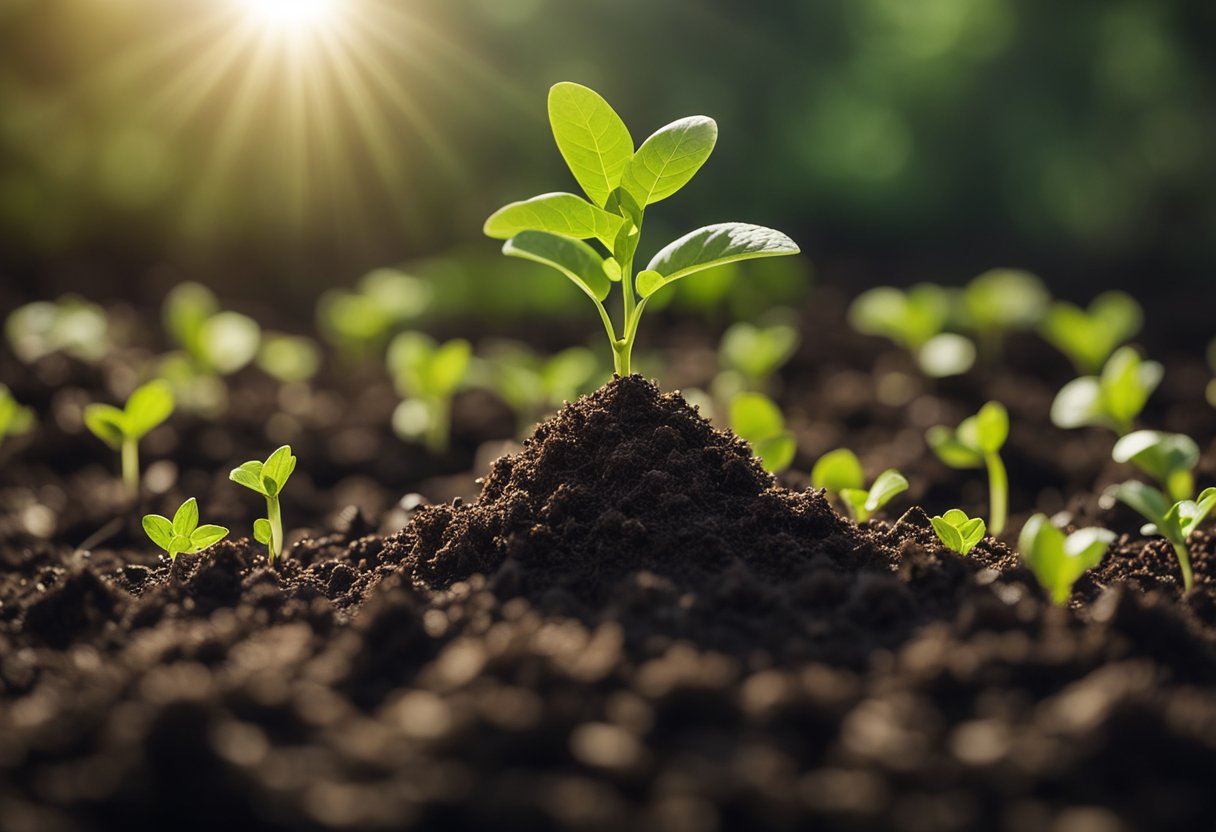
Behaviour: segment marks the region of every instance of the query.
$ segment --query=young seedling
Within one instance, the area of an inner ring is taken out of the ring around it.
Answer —
[[[360,280],[355,290],[332,290],[321,296],[317,306],[317,322],[322,335],[336,347],[347,361],[357,363],[379,357],[392,335],[424,313],[432,303],[433,288],[423,280],[396,270],[383,268],[371,271]]]
[[[988,357],[999,355],[1006,335],[1011,331],[1030,328],[1039,323],[1050,300],[1050,295],[1038,277],[1026,271],[1014,269],[992,269],[969,281],[962,293],[962,323],[975,334]]]
[[[35,423],[34,413],[30,408],[20,405],[5,385],[0,384],[0,448],[7,437],[22,435],[29,432],[33,427]]]
[[[735,374],[742,379],[744,389],[763,391],[769,380],[795,353],[799,344],[799,333],[795,327],[782,323],[760,326],[745,322],[739,322],[726,329],[719,346],[719,361],[724,371]]]
[[[547,357],[539,356],[523,344],[501,343],[495,346],[492,356],[484,367],[485,382],[496,391],[518,416],[520,433],[525,434],[530,431],[538,419],[561,406],[563,402],[572,401],[595,386],[593,381],[601,370],[600,362],[592,351],[584,347],[572,347]]]
[[[929,446],[946,465],[958,469],[987,468],[989,482],[990,512],[988,523],[992,536],[999,535],[1005,528],[1008,496],[1008,480],[1006,470],[999,453],[1008,437],[1009,421],[1006,409],[999,402],[987,402],[976,415],[966,418],[954,431],[942,425],[931,428],[925,435]]]
[[[452,398],[467,374],[472,356],[471,344],[463,339],[454,339],[441,345],[421,332],[406,332],[395,337],[389,347],[387,358],[388,370],[402,396],[408,397],[398,407],[393,416],[393,428],[404,438],[416,440],[421,438],[432,452],[441,453],[447,450],[449,441]]]
[[[254,524],[255,541],[268,545],[268,558],[271,565],[281,555],[283,543],[283,531],[279,496],[296,466],[297,459],[291,452],[290,446],[284,445],[277,449],[263,462],[252,460],[244,463],[230,472],[230,480],[264,496],[267,504],[267,517],[257,519]]]
[[[796,443],[793,434],[786,429],[784,418],[779,408],[772,400],[760,393],[741,393],[731,400],[729,411],[731,428],[735,434],[749,443],[767,471],[774,474],[784,470],[792,463],[796,452]]]
[[[263,336],[256,360],[258,367],[269,375],[284,383],[292,383],[306,381],[314,376],[320,367],[321,355],[318,345],[311,339],[307,337],[268,332]]]
[[[1142,307],[1129,295],[1115,289],[1098,295],[1085,310],[1062,300],[1052,304],[1042,322],[1041,331],[1046,340],[1066,355],[1081,375],[1096,375],[1116,348],[1139,332],[1143,322]]]
[[[152,514],[145,515],[142,520],[142,525],[149,538],[169,555],[171,562],[174,562],[178,554],[195,554],[223,540],[230,533],[227,528],[211,524],[199,525],[199,512],[195,498],[191,497],[184,502],[176,512],[172,520],[160,515]]]
[[[949,549],[961,555],[967,555],[985,535],[986,527],[983,518],[970,518],[961,509],[950,509],[943,515],[930,517],[930,522],[939,540]]]
[[[575,283],[594,302],[612,347],[616,374],[627,377],[631,372],[631,356],[641,316],[649,299],[661,289],[689,275],[724,264],[748,259],[798,253],[799,247],[785,235],[769,228],[733,222],[710,225],[691,232],[662,248],[636,276],[633,268],[646,208],[678,192],[707,160],[716,142],[717,125],[705,116],[686,117],[661,128],[636,149],[625,123],[602,97],[585,86],[563,81],[549,90],[548,111],[556,145],[589,199],[566,193],[549,193],[504,206],[487,219],[483,230],[489,237],[506,240],[502,252],[550,266]],[[622,315],[618,329],[604,305],[614,282],[622,285]],[[586,240],[596,241],[610,255],[606,258]]]
[[[920,283],[905,291],[891,287],[878,287],[864,292],[853,301],[848,312],[851,326],[859,333],[887,338],[912,354],[922,372],[927,376],[936,378],[960,374],[971,368],[975,358],[975,348],[970,340],[960,335],[943,331],[949,319],[952,303],[951,291],[934,284]]]
[[[1108,530],[1100,528],[1083,528],[1066,535],[1054,526],[1045,514],[1039,513],[1032,516],[1021,529],[1018,548],[1022,559],[1035,575],[1041,585],[1048,593],[1053,603],[1061,606],[1067,603],[1076,580],[1087,571],[1097,566],[1116,535]]]
[[[28,304],[13,311],[6,320],[6,334],[15,355],[22,361],[28,364],[55,353],[63,353],[89,363],[99,361],[110,349],[107,315],[102,308],[73,295],[65,295],[54,301],[40,301]]]
[[[217,299],[210,289],[198,283],[186,282],[174,287],[166,296],[162,310],[165,327],[190,358],[200,375],[229,375],[246,366],[257,354],[261,338],[260,326],[252,319],[239,313],[221,310]]]
[[[1121,437],[1115,445],[1112,454],[1113,459],[1121,464],[1130,462],[1161,484],[1171,499],[1177,501],[1189,499],[1194,495],[1194,479],[1192,471],[1200,459],[1200,449],[1193,439],[1182,434],[1171,434],[1148,430],[1139,430]]]
[[[1163,366],[1156,362],[1143,360],[1133,347],[1121,347],[1113,353],[1104,366],[1099,376],[1084,376],[1067,383],[1057,394],[1051,409],[1051,420],[1056,426],[1067,429],[1093,425],[1106,426],[1122,436],[1131,432],[1135,420],[1160,382],[1163,375]]]
[[[909,485],[905,477],[894,469],[884,470],[874,481],[869,489],[864,488],[864,475],[859,461],[854,453],[845,447],[828,452],[820,457],[812,468],[811,477],[812,487],[825,489],[829,493],[837,496],[855,522],[860,524],[869,520],[875,512],[884,506],[896,495],[908,489]]]
[[[1170,542],[1179,561],[1185,591],[1190,591],[1193,585],[1193,576],[1187,539],[1198,528],[1216,506],[1216,488],[1208,488],[1194,500],[1186,499],[1171,503],[1170,498],[1154,487],[1138,481],[1129,481],[1114,487],[1111,492],[1115,498],[1129,506],[1150,521],[1141,528],[1141,533],[1147,536],[1159,535]]]
[[[140,476],[138,443],[147,433],[165,421],[173,411],[175,402],[173,394],[166,382],[156,380],[143,385],[133,392],[122,409],[105,404],[90,404],[85,409],[83,415],[85,425],[93,434],[114,449],[121,451],[122,477],[129,493],[133,498],[138,497]]]

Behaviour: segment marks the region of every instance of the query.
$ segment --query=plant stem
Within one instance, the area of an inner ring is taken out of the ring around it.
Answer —
[[[269,561],[272,565],[276,558],[282,553],[283,535],[280,506],[279,500],[277,496],[267,496],[267,516],[271,529],[271,538],[268,544]]]
[[[1193,575],[1190,562],[1189,551],[1185,542],[1175,542],[1171,541],[1177,557],[1179,561],[1184,587],[1184,592],[1189,592],[1193,586]]]
[[[989,533],[994,537],[998,536],[1004,529],[1006,522],[1008,495],[1008,479],[1005,467],[998,453],[985,453],[985,460],[989,478],[990,504]]]
[[[124,438],[121,449],[122,471],[123,480],[129,494],[133,499],[137,499],[139,495],[139,466],[138,441],[132,438]]]
[[[435,454],[443,454],[448,450],[450,430],[450,399],[436,398],[428,403],[431,417],[425,433],[425,442],[428,448]]]

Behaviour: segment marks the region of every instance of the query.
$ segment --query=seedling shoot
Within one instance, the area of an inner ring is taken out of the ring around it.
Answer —
[[[179,554],[192,554],[200,552],[224,539],[230,533],[227,528],[211,524],[199,525],[199,512],[195,498],[190,497],[176,511],[172,520],[160,515],[152,514],[145,515],[142,520],[142,526],[149,538],[167,553],[172,563]]]
[[[257,519],[254,524],[254,538],[268,547],[268,559],[272,565],[281,554],[283,545],[283,531],[279,496],[296,466],[297,458],[292,454],[290,446],[285,445],[275,450],[263,463],[255,460],[246,462],[231,471],[229,476],[231,480],[264,496],[267,504],[267,517]]]
[[[138,443],[146,434],[166,420],[174,410],[174,396],[166,383],[158,380],[141,386],[133,392],[122,409],[106,404],[90,404],[85,408],[83,416],[86,427],[97,437],[114,449],[120,451],[123,481],[132,498],[138,497],[140,474]]]
[[[1008,500],[1008,476],[999,452],[1006,442],[1009,432],[1009,421],[1006,409],[999,402],[987,402],[977,414],[966,419],[955,429],[939,426],[930,429],[925,436],[929,446],[946,465],[957,469],[986,468],[988,473],[990,506],[988,525],[991,535],[1000,535],[1005,528]]]

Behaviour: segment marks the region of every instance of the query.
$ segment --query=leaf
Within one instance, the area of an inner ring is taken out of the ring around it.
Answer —
[[[453,339],[446,342],[436,350],[431,361],[428,374],[431,394],[446,399],[454,393],[464,379],[472,357],[472,345],[464,339]]]
[[[968,554],[974,547],[984,536],[986,532],[986,526],[985,521],[981,518],[973,518],[961,524],[956,527],[963,541],[964,546],[963,554]]]
[[[1072,559],[1077,568],[1074,579],[1099,564],[1104,553],[1117,536],[1105,528],[1087,527],[1076,531],[1068,535],[1064,543],[1064,553]]]
[[[1103,370],[1100,382],[1101,386],[1102,408],[1106,415],[1117,429],[1129,423],[1141,412],[1149,397],[1160,382],[1163,375],[1163,368],[1158,362],[1143,361],[1133,347],[1122,347],[1111,356]]]
[[[786,431],[754,444],[755,453],[761,460],[765,469],[770,473],[775,474],[786,469],[792,463],[796,453],[796,440],[791,432]]]
[[[597,302],[602,302],[610,291],[611,283],[605,271],[603,258],[588,245],[583,242],[539,231],[525,231],[516,235],[505,243],[502,250],[504,254],[530,260],[547,265],[561,272]]]
[[[869,519],[869,514],[864,507],[869,495],[867,490],[860,488],[846,488],[839,491],[839,496],[855,522],[862,523]]]
[[[162,550],[168,551],[173,534],[173,523],[167,518],[159,515],[151,514],[142,517],[142,527],[149,538]]]
[[[126,420],[126,435],[134,439],[141,438],[154,428],[166,420],[173,411],[175,403],[173,393],[167,383],[158,380],[147,383],[135,390],[128,399],[124,408]]]
[[[231,471],[229,476],[230,480],[261,494],[266,494],[262,479],[263,463],[255,460],[246,462]]]
[[[1151,522],[1159,526],[1164,523],[1171,508],[1171,503],[1165,494],[1153,487],[1139,481],[1130,481],[1117,485],[1112,490],[1113,496],[1136,511]]]
[[[951,302],[949,292],[934,284],[918,284],[905,291],[891,287],[877,287],[862,293],[851,304],[848,313],[850,324],[859,333],[886,337],[908,350],[919,350],[942,331],[950,313]]]
[[[167,552],[173,562],[179,554],[189,551],[190,547],[190,543],[189,538],[175,533],[172,537]]]
[[[741,372],[752,380],[758,381],[768,378],[792,356],[800,342],[797,328],[782,324],[761,328],[746,322],[738,322],[727,329],[722,338],[719,349],[719,353],[725,365]]]
[[[811,483],[813,487],[826,489],[829,493],[838,494],[845,489],[860,489],[864,484],[864,474],[857,456],[848,448],[839,448],[828,452],[817,460],[811,471]]]
[[[778,231],[760,226],[731,222],[707,226],[691,232],[667,245],[654,256],[643,273],[639,275],[637,289],[641,297],[648,297],[660,288],[690,274],[719,265],[749,259],[798,253],[800,249],[789,237]]]
[[[296,465],[296,457],[293,456],[289,445],[283,445],[275,450],[267,459],[262,470],[263,481],[269,478],[277,487],[276,492],[282,490]]]
[[[785,425],[784,417],[776,404],[765,395],[757,393],[743,393],[736,396],[730,403],[730,422],[732,430],[739,436],[753,443],[765,440],[784,431]]]
[[[486,220],[482,231],[491,238],[506,240],[526,230],[540,231],[578,239],[596,238],[611,248],[625,220],[573,194],[565,193],[549,193],[509,204],[499,209]]]
[[[625,124],[613,109],[599,94],[584,86],[569,81],[552,86],[548,99],[548,114],[556,143],[569,168],[592,202],[603,208],[612,191],[619,185],[622,173],[634,153],[633,141]]]
[[[906,478],[893,468],[884,471],[877,477],[869,490],[869,495],[865,504],[867,511],[872,513],[885,505],[891,499],[898,494],[908,489],[909,484]]]
[[[1088,376],[1075,379],[1065,384],[1058,392],[1051,406],[1050,417],[1053,424],[1064,429],[1068,429],[1101,423],[1104,418],[1101,387],[1098,378]]]
[[[1007,411],[1001,403],[989,401],[983,406],[975,417],[976,437],[978,447],[986,453],[996,453],[1006,442],[1009,432],[1009,420]]]
[[[943,426],[936,426],[926,431],[926,442],[943,463],[952,468],[961,469],[980,468],[984,463],[983,456],[972,447],[960,441],[955,436],[954,432]]]
[[[642,206],[656,203],[674,194],[689,182],[711,154],[717,139],[717,126],[713,119],[703,116],[690,116],[676,121],[661,128],[645,140],[624,169],[621,180],[622,187]]]
[[[191,497],[181,504],[173,519],[172,527],[175,535],[189,538],[198,526],[199,514],[196,498]]]
[[[1198,464],[1200,453],[1198,445],[1189,437],[1182,434],[1170,434],[1148,430],[1139,430],[1123,436],[1116,442],[1111,456],[1116,462],[1125,463],[1130,461],[1143,471],[1164,485],[1174,499],[1190,498],[1194,480],[1189,472]]]
[[[125,414],[117,408],[106,404],[91,404],[85,407],[83,414],[84,423],[90,432],[114,449],[120,448],[125,437],[127,422]]]
[[[958,530],[950,523],[942,517],[938,516],[930,517],[931,525],[938,537],[947,548],[961,554],[963,550],[963,540]]]
[[[261,330],[257,322],[245,315],[230,311],[219,313],[205,322],[199,334],[205,361],[209,368],[222,375],[227,375],[235,372],[250,363],[256,357],[261,341]]]
[[[931,338],[920,347],[916,354],[917,363],[922,373],[931,378],[943,378],[964,373],[973,366],[976,356],[975,346],[967,337],[953,333],[941,333]]]
[[[259,518],[255,520],[253,528],[254,537],[257,542],[263,544],[270,544],[272,537],[272,532],[269,520],[265,518]]]
[[[1022,328],[1034,325],[1039,321],[1050,299],[1050,295],[1038,277],[1026,271],[1015,269],[992,269],[976,277],[965,287],[963,296],[967,314],[976,329],[982,331],[996,329]]]
[[[197,528],[190,536],[191,552],[199,552],[223,540],[230,533],[228,528],[212,524],[205,524]]]

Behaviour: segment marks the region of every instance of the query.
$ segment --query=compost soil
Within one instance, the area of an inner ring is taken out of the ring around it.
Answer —
[[[328,535],[301,539],[273,566],[246,539],[233,540],[169,566],[121,549],[86,551],[32,538],[0,548],[0,827],[17,830],[168,828],[638,830],[1050,830],[1062,832],[1208,829],[1216,813],[1216,644],[1211,626],[1216,546],[1206,534],[1193,541],[1198,590],[1181,597],[1165,550],[1125,535],[1097,571],[1081,581],[1072,608],[1053,608],[1008,548],[989,539],[965,558],[941,549],[920,509],[860,528],[843,519],[820,492],[778,487],[737,438],[714,429],[679,397],[631,376],[567,406],[488,472],[478,500],[420,507],[399,533],[379,537],[374,517],[346,510]]]

